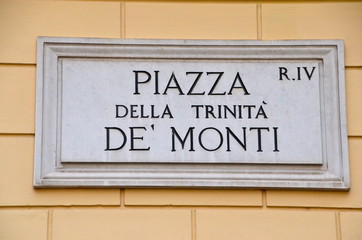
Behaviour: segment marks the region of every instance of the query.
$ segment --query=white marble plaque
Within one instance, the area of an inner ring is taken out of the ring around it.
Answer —
[[[37,119],[35,165],[35,187],[64,186],[121,187],[222,187],[340,189],[349,189],[349,180],[345,112],[343,42],[334,40],[294,41],[206,41],[162,40],[125,40],[44,38],[38,40]]]

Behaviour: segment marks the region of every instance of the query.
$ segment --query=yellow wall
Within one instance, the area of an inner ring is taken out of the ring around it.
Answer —
[[[0,0],[0,240],[25,239],[29,240],[94,239],[201,240],[280,239],[357,240],[362,239],[362,2],[330,1],[156,1],[50,1],[38,0],[16,1]],[[123,38],[237,39],[345,39],[348,132],[351,176],[351,188],[349,192],[265,190],[222,190],[116,189],[32,189],[35,110],[36,36]]]

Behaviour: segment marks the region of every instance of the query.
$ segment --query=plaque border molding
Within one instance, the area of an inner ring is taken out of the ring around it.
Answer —
[[[350,188],[346,115],[344,68],[344,44],[342,40],[280,40],[270,41],[248,40],[154,40],[132,39],[102,39],[51,37],[39,37],[37,53],[36,121],[34,165],[34,187],[39,188],[74,187],[114,188],[135,187],[202,188],[304,189],[346,190]],[[303,59],[320,61],[323,72],[322,92],[320,98],[323,106],[321,110],[323,158],[322,164],[257,164],[213,163],[95,163],[65,163],[60,161],[59,131],[61,120],[61,104],[59,90],[61,86],[60,59],[72,57],[82,58],[175,59],[197,59],[274,60],[282,60]]]

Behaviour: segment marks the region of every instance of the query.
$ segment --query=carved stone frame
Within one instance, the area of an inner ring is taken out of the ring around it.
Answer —
[[[36,121],[34,179],[34,187],[161,187],[236,188],[259,188],[263,189],[274,188],[345,190],[350,188],[346,118],[344,68],[344,46],[342,40],[303,40],[269,41],[181,40],[143,40],[121,39],[91,39],[83,38],[39,37],[38,42],[37,72]],[[247,164],[163,163],[63,163],[59,158],[59,129],[61,121],[59,92],[61,84],[61,74],[59,70],[59,59],[63,57],[131,58],[213,59],[236,59],[287,60],[297,59],[320,60],[323,73],[321,101],[322,105],[322,132],[323,164]]]

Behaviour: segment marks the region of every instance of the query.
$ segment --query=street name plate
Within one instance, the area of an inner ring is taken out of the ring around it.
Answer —
[[[53,38],[43,37],[38,39],[37,112],[35,166],[35,187],[72,187],[79,186],[102,187],[224,187],[257,188],[349,189],[349,179],[345,111],[343,42],[337,40],[269,41],[128,40]]]

